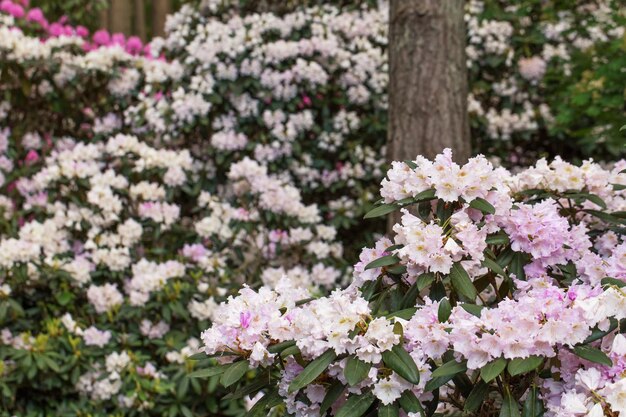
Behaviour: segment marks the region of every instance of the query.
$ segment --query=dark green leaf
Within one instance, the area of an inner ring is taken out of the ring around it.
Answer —
[[[243,361],[235,362],[224,372],[220,378],[220,382],[224,387],[228,387],[232,385],[237,382],[245,375],[249,368],[249,362],[246,360]]]
[[[622,288],[626,286],[626,282],[614,278],[606,277],[601,280],[601,284],[604,286],[616,286],[620,288]]]
[[[479,198],[476,198],[470,202],[470,207],[479,210],[485,214],[495,214],[495,207],[490,203],[482,198],[478,197]]]
[[[508,245],[510,241],[509,237],[503,232],[499,233],[493,234],[487,236],[486,241],[487,244],[494,245]]]
[[[480,375],[483,381],[489,382],[496,378],[506,367],[507,363],[506,359],[502,358],[498,358],[484,366],[481,370]]]
[[[419,384],[420,376],[417,366],[412,358],[406,350],[401,345],[395,345],[392,350],[383,352],[382,357],[385,364],[387,366],[394,371],[400,376],[413,384]]]
[[[416,281],[417,287],[420,292],[425,288],[432,284],[432,283],[435,279],[435,274],[433,273],[425,273],[418,276],[418,277]]]
[[[488,257],[485,257],[483,261],[482,260],[482,265],[490,270],[503,277],[507,278],[508,276],[502,267],[496,262]]]
[[[400,260],[399,258],[393,255],[388,255],[383,257],[382,257],[375,260],[366,265],[364,269],[366,270],[383,267],[386,266],[393,265],[399,262]]]
[[[594,194],[586,193],[577,193],[573,194],[568,194],[567,196],[574,199],[581,198],[588,200],[599,206],[603,209],[606,209],[607,207],[606,203],[598,196]]]
[[[197,370],[192,372],[188,374],[188,377],[193,378],[207,378],[218,375],[223,374],[226,370],[226,369],[232,365],[230,364],[214,367]]]
[[[485,308],[484,306],[472,304],[468,304],[464,303],[465,304],[460,304],[461,307],[469,313],[475,316],[480,318],[482,310]]]
[[[344,375],[349,385],[353,386],[356,385],[366,378],[372,366],[372,363],[367,363],[361,360],[354,356],[350,356],[347,360],[346,366],[344,370]]]
[[[543,362],[543,358],[539,356],[530,356],[527,358],[516,358],[509,361],[508,367],[508,371],[511,376],[519,375],[533,370],[540,366]]]
[[[342,385],[340,381],[336,381],[333,385],[330,386],[325,397],[320,406],[320,415],[324,415],[325,413],[340,396],[344,392],[345,388],[343,384]]]
[[[440,302],[438,310],[438,319],[440,323],[446,322],[450,316],[451,314],[452,307],[450,303],[447,298],[443,298]]]
[[[537,387],[532,386],[529,390],[523,407],[522,414],[523,417],[541,417],[544,415],[545,411],[543,403],[538,395],[538,391]]]
[[[504,394],[502,407],[500,412],[499,417],[521,417],[519,409],[519,406],[517,402],[513,397],[508,388],[507,387]]]
[[[442,377],[453,376],[461,372],[465,372],[467,369],[467,361],[457,362],[455,360],[451,360],[438,368],[432,373],[431,378],[437,378]]]
[[[298,390],[306,386],[315,380],[319,375],[323,373],[332,362],[336,359],[337,355],[333,349],[329,349],[324,353],[306,366],[304,370],[293,380],[289,386],[288,391],[293,392]]]
[[[377,207],[376,207],[365,214],[364,219],[366,219],[378,217],[383,216],[392,212],[400,208],[399,207],[399,206],[395,204],[384,204]]]
[[[605,353],[598,349],[589,346],[583,345],[585,346],[578,346],[574,347],[573,352],[578,356],[589,361],[600,364],[608,366],[612,366],[613,365],[611,360]]]
[[[470,393],[465,402],[464,408],[464,412],[469,413],[473,413],[479,409],[483,402],[489,391],[489,385],[482,381],[478,381]]]
[[[417,310],[417,308],[413,307],[414,308],[409,308],[388,314],[384,317],[391,318],[396,317],[401,318],[406,320],[410,320],[415,314]]]
[[[418,412],[423,414],[424,410],[420,402],[413,392],[409,390],[405,390],[398,401],[403,410],[408,413],[416,413]]]
[[[421,202],[436,199],[436,194],[435,196],[436,190],[434,189],[428,189],[417,194],[414,198],[416,202]]]
[[[383,405],[379,406],[378,413],[378,417],[399,417],[399,409],[398,405],[394,404],[389,404],[391,405]]]
[[[335,417],[359,417],[363,415],[369,408],[375,400],[374,396],[370,392],[362,395],[351,395],[348,399],[344,404],[338,411]]]
[[[453,264],[450,274],[450,276],[453,288],[460,294],[473,301],[477,298],[477,292],[468,274],[459,262]]]
[[[294,341],[288,341],[280,343],[268,347],[268,352],[273,354],[282,352],[284,350],[295,345],[297,343]]]

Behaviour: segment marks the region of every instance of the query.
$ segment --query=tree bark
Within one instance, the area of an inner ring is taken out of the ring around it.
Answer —
[[[130,0],[111,0],[110,5],[110,30],[114,33],[122,33],[127,36],[132,35],[132,4]]]
[[[166,18],[169,13],[171,9],[171,5],[170,0],[153,0],[152,30],[152,36],[162,36],[166,33],[164,32]]]
[[[413,159],[418,155],[432,158],[446,147],[453,149],[454,159],[461,162],[470,157],[470,134],[467,107],[468,88],[465,49],[466,34],[464,20],[464,0],[390,0],[389,52],[389,122],[387,156],[389,161]]]
[[[145,9],[144,0],[133,0],[133,4],[134,12],[133,16],[134,20],[134,32],[142,41],[146,41],[146,30]]]
[[[109,23],[110,4],[107,4],[106,7],[99,11],[99,27],[103,29],[110,30]]]

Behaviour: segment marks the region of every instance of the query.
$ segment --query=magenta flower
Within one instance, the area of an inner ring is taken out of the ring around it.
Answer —
[[[41,9],[39,8],[34,8],[30,10],[29,11],[26,16],[26,20],[30,22],[41,23],[46,21],[46,20]]]
[[[129,37],[126,43],[126,51],[132,54],[138,54],[142,51],[143,44],[140,38],[136,36]]]
[[[39,160],[39,156],[37,152],[34,150],[30,150],[27,154],[25,159],[25,163],[28,165],[30,165],[38,161]]]
[[[102,29],[95,32],[93,36],[93,42],[98,45],[101,46],[109,45],[111,41],[111,39],[110,35],[107,30]]]

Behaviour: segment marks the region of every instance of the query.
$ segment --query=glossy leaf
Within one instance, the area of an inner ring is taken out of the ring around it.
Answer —
[[[306,366],[302,372],[290,383],[288,390],[290,392],[296,391],[306,386],[312,382],[321,374],[325,371],[330,364],[336,359],[337,355],[333,349],[329,349],[324,353]]]
[[[400,345],[395,345],[392,350],[383,352],[382,357],[385,364],[387,366],[403,378],[414,384],[418,384],[420,379],[420,375],[416,364],[413,359],[405,349]]]

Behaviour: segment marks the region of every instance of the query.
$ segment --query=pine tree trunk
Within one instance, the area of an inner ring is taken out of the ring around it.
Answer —
[[[142,41],[146,41],[146,30],[145,9],[144,0],[133,0],[134,12],[133,16],[134,20],[134,32]]]
[[[166,18],[170,11],[171,3],[170,5],[170,0],[153,0],[152,32],[152,36],[163,36],[165,32],[164,30]]]
[[[99,28],[103,29],[110,30],[109,24],[110,22],[109,13],[110,15],[110,4],[107,4],[106,7],[99,11]]]
[[[467,108],[467,97],[468,93],[465,48],[464,0],[390,0],[389,52],[389,123],[387,156],[390,161],[413,159],[418,155],[431,158],[447,147],[452,148],[455,160],[464,162],[470,155],[470,138]]]
[[[111,0],[110,13],[110,21],[109,23],[111,32],[116,33],[122,33],[128,36],[132,34],[132,5],[131,0]]]

